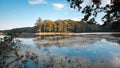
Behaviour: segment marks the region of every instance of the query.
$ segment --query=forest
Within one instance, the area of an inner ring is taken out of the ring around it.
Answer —
[[[120,26],[119,28],[120,24],[119,21],[117,22],[104,24],[102,25],[97,24],[97,23],[83,21],[79,21],[69,20],[71,19],[67,20],[58,20],[54,21],[50,20],[44,20],[43,22],[41,18],[38,18],[38,20],[36,20],[36,22],[34,26],[32,27],[15,28],[11,30],[5,30],[0,32],[5,33],[15,32],[20,33],[33,33],[48,32],[70,32],[74,33],[89,32],[119,32],[120,30]]]

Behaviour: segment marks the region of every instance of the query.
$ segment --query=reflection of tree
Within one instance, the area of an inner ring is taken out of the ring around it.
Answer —
[[[64,36],[56,36],[52,35],[54,36],[46,35],[41,36],[43,35],[39,36],[39,37],[34,39],[34,40],[36,43],[36,45],[41,46],[52,46],[53,45],[60,46],[62,43],[59,42],[59,40],[63,40],[67,38]]]
[[[102,38],[107,40],[107,41],[116,43],[120,44],[120,37],[119,39],[120,35],[120,34],[113,34],[107,35],[107,34],[103,36],[100,37]]]
[[[110,42],[116,42],[116,43],[120,44],[120,34],[112,34],[111,37],[108,38],[106,38],[106,40],[110,41]],[[112,37],[112,38],[111,38]]]
[[[78,45],[82,46],[83,44],[83,46],[89,44],[91,44],[98,40],[99,40],[101,39],[97,37],[97,36],[93,38],[94,37],[91,37],[95,35],[91,35],[85,36],[87,35],[83,36],[39,36],[39,37],[34,39],[35,43],[37,44],[35,45],[42,46],[59,46],[57,47],[65,46],[69,46]]]
[[[112,36],[117,37],[119,38],[120,36],[120,34],[112,34]]]

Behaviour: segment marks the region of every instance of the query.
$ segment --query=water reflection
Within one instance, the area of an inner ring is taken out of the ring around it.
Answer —
[[[36,42],[36,45],[41,46],[41,45],[44,46],[49,46],[47,47],[52,46],[54,45],[59,47],[62,46],[70,46],[77,45],[78,44],[82,46],[83,45],[91,44],[98,40],[101,40],[99,38],[95,38],[80,36],[50,36],[46,37],[40,36],[42,37],[38,37],[33,40]],[[41,40],[41,38],[42,38],[42,39]]]
[[[99,35],[81,35],[79,36],[39,36],[35,38],[18,38],[22,41],[18,44],[20,44],[20,48],[19,46],[16,50],[11,51],[11,52],[5,60],[8,63],[5,63],[6,67],[7,68],[18,68],[16,67],[25,68],[119,68],[120,66],[120,44],[116,42],[120,40],[118,37],[116,37],[109,35],[103,35],[105,36]]]

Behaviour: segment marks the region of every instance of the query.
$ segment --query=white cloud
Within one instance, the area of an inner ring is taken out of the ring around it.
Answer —
[[[40,4],[44,4],[48,3],[44,0],[28,0],[28,3],[32,5]]]
[[[59,10],[65,7],[65,5],[63,4],[58,3],[54,3],[53,6],[58,10]]]

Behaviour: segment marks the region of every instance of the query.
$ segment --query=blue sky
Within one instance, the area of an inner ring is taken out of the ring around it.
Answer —
[[[34,26],[34,25],[36,21],[39,17],[43,19],[42,20],[48,19],[52,20],[63,19],[68,19],[79,20],[85,16],[76,10],[78,9],[71,9],[69,6],[69,2],[68,4],[67,0],[0,0],[0,30],[2,30],[14,28],[25,27]],[[90,3],[89,0],[85,0],[86,2],[82,5],[84,6],[86,4]],[[99,14],[99,18],[98,17],[97,19],[100,23],[101,22],[100,19],[98,19],[103,15]],[[108,0],[106,0],[107,2],[108,4]]]

